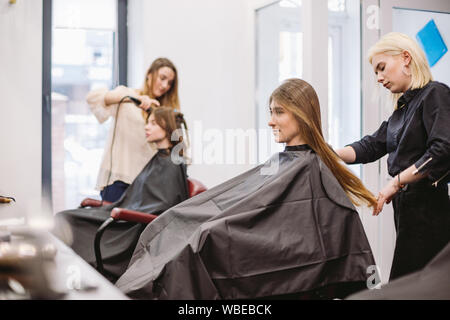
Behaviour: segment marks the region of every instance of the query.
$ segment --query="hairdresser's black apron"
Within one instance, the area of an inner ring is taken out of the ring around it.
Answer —
[[[450,240],[450,202],[448,194],[448,188],[446,183],[438,184],[437,188],[433,186],[425,179],[416,183],[407,185],[404,189],[395,196],[393,200],[394,212],[394,220],[397,234],[397,238],[392,267],[391,269],[390,280],[405,275],[423,268]]]

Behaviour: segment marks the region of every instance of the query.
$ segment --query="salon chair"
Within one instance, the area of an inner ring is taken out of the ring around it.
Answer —
[[[126,221],[147,224],[153,221],[158,216],[152,214],[131,210],[124,208],[113,208],[110,216],[98,229],[95,236],[94,245],[97,269],[101,274],[105,275],[105,270],[103,266],[103,261],[100,248],[100,244],[102,236],[107,227],[118,221]],[[199,181],[192,178],[188,178],[189,198],[193,197],[207,190],[207,188]],[[81,202],[80,207],[98,207],[111,204],[110,202],[87,198]]]

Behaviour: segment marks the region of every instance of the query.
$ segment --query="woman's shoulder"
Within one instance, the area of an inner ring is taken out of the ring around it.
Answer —
[[[417,95],[417,100],[424,111],[427,110],[427,114],[430,110],[434,110],[441,107],[447,108],[450,102],[450,88],[446,84],[436,81],[431,81],[421,89],[420,94]]]
[[[450,98],[450,88],[444,83],[437,81],[430,81],[427,85],[422,88],[421,92],[418,96],[419,100],[426,103],[426,105],[430,105],[433,108],[438,105],[447,105]]]
[[[176,157],[172,155],[171,151],[164,151],[158,150],[154,158],[154,165],[156,165],[164,172],[164,176],[169,179],[175,175],[178,175],[183,172],[186,174],[187,168],[185,162],[183,158]]]
[[[422,89],[424,89],[429,92],[435,91],[437,92],[448,93],[446,94],[450,93],[450,89],[448,85],[444,83],[437,81],[431,81]]]

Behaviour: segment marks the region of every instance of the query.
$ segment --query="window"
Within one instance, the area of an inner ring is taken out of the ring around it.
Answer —
[[[43,71],[51,73],[51,139],[43,139],[43,145],[51,143],[51,178],[53,211],[57,212],[69,208],[77,207],[84,197],[98,197],[98,191],[94,190],[107,133],[112,120],[99,124],[87,105],[86,99],[87,93],[93,89],[101,87],[110,89],[118,85],[118,4],[122,1],[112,0],[52,0],[52,4],[51,34],[52,32],[50,70]]]

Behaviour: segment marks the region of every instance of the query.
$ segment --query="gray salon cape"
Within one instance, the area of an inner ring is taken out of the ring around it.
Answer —
[[[370,247],[357,212],[336,179],[315,153],[306,146],[299,146],[298,151],[289,151],[276,154],[266,163],[181,203],[165,212],[147,226],[141,235],[128,268],[115,284],[131,298],[146,299],[240,299],[273,296],[301,292],[336,283],[367,281],[367,267],[375,264]]]
[[[422,270],[406,275],[384,285],[381,289],[367,290],[352,295],[346,298],[352,300],[431,300],[450,300],[450,243],[448,243]]]
[[[56,221],[55,234],[61,237],[64,221],[68,222],[71,228],[73,239],[71,246],[73,250],[91,265],[96,266],[94,247],[94,239],[97,230],[104,221],[110,217],[111,210],[116,207],[120,207],[157,215],[188,198],[189,194],[187,185],[186,166],[182,164],[173,164],[168,150],[160,149],[135,179],[118,201],[110,205],[98,208],[82,208],[60,212],[55,217]],[[119,221],[107,228],[101,240],[101,249],[105,270],[115,279],[124,272],[128,264],[140,234],[145,228],[144,224],[131,222]]]

